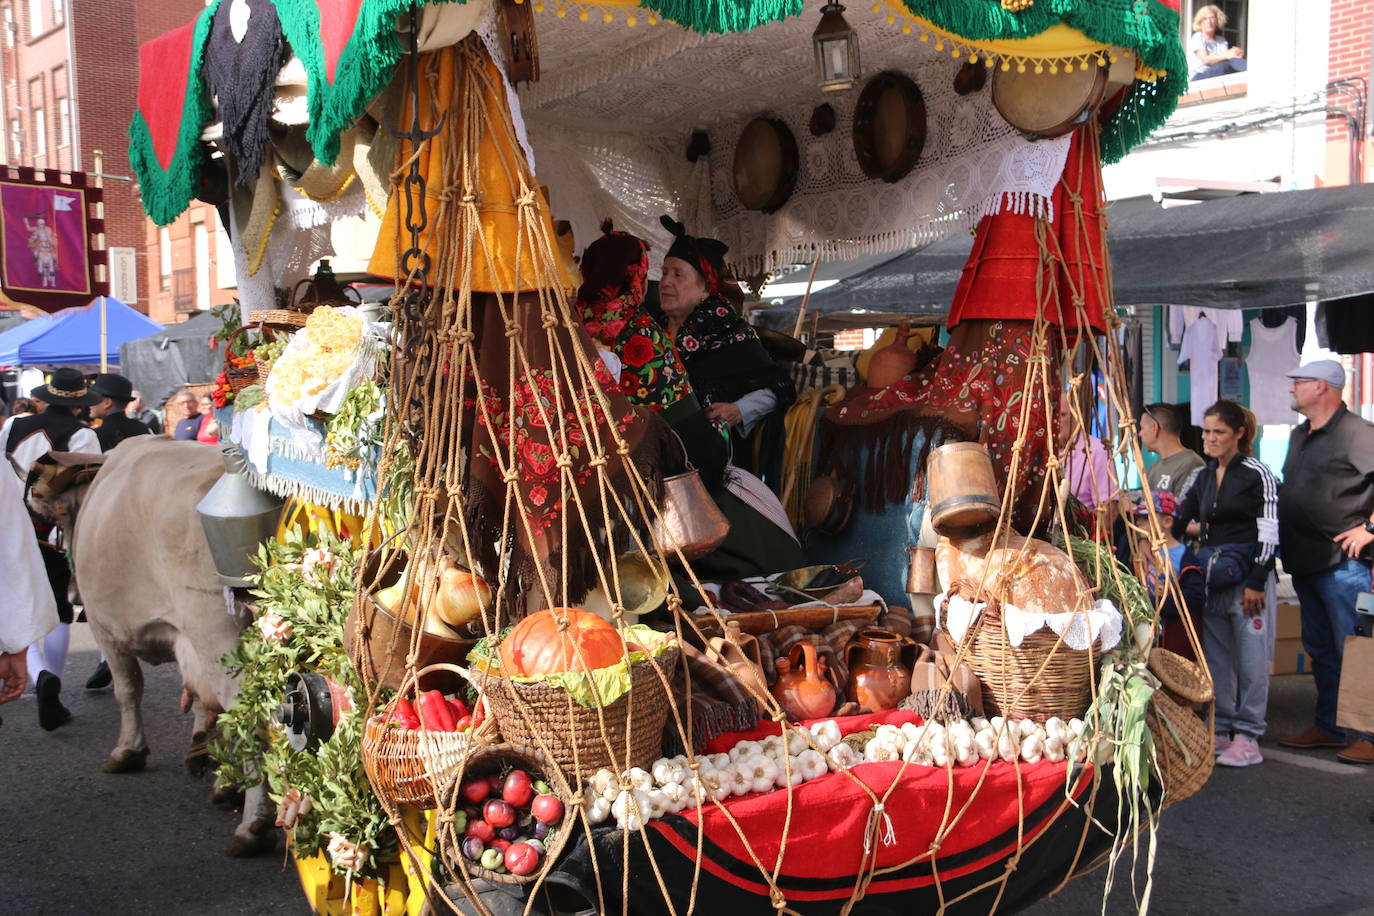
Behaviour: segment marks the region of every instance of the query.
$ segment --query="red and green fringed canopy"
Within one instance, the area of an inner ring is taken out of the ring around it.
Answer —
[[[1167,119],[1187,84],[1186,61],[1179,37],[1178,0],[1036,0],[1028,9],[1010,13],[996,0],[900,0],[911,14],[971,44],[1032,38],[1057,25],[1069,26],[1093,41],[1130,50],[1142,66],[1157,73],[1154,81],[1136,80],[1104,122],[1102,153],[1105,162],[1117,161]],[[307,71],[310,120],[306,134],[317,159],[332,164],[339,150],[339,136],[356,122],[370,100],[388,84],[404,49],[394,30],[397,17],[425,5],[466,0],[273,0],[286,38]],[[141,48],[138,105],[130,129],[130,161],[141,182],[145,211],[160,225],[174,220],[195,195],[206,153],[198,135],[213,115],[200,71],[210,24],[220,0],[213,0],[193,23],[155,39]],[[682,27],[704,33],[742,32],[803,13],[803,0],[640,0],[638,6]],[[556,61],[544,61],[546,69],[558,66]]]

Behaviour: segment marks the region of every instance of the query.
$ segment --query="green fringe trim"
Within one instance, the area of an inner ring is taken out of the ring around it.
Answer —
[[[1105,122],[1101,137],[1103,162],[1116,162],[1169,118],[1187,85],[1186,55],[1180,38],[1178,14],[1156,0],[1035,0],[1034,5],[1020,12],[1005,11],[996,0],[903,0],[908,10],[944,30],[971,41],[1032,37],[1061,22],[1102,43],[1130,49],[1143,64],[1166,73],[1154,83],[1134,82],[1120,106]]]
[[[338,155],[341,134],[353,126],[371,101],[390,81],[405,50],[395,31],[397,17],[424,6],[465,0],[363,0],[354,31],[338,60],[332,85],[327,78],[323,50],[319,40],[319,13],[315,0],[274,0],[285,38],[307,70],[310,121],[306,132],[315,158],[325,165],[334,165]]]
[[[655,12],[663,18],[686,28],[705,33],[743,32],[769,23],[800,15],[803,10],[803,0],[641,0],[640,7]]]
[[[202,128],[213,115],[210,100],[205,91],[201,73],[205,43],[219,0],[213,0],[202,12],[196,21],[186,95],[173,158],[169,167],[164,170],[155,154],[148,126],[141,113],[135,110],[129,129],[129,160],[139,180],[142,203],[146,213],[159,225],[167,225],[185,210],[198,190],[207,151],[199,139]]]

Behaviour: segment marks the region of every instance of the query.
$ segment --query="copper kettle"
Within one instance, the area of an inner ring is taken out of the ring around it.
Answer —
[[[698,559],[712,552],[725,540],[730,530],[730,523],[720,510],[703,483],[697,470],[688,462],[688,471],[664,479],[664,493],[661,518],[655,519],[651,527],[654,544],[668,559],[674,559],[679,551],[688,560]]]

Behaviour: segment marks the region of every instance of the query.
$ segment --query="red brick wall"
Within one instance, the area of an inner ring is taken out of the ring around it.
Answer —
[[[1335,80],[1347,77],[1362,77],[1368,80],[1371,70],[1371,42],[1374,38],[1374,0],[1332,0],[1328,80]],[[1347,123],[1342,117],[1330,117],[1327,123],[1328,143],[1346,144],[1348,135]],[[1333,102],[1354,109],[1353,99],[1348,96],[1333,98]]]
[[[0,126],[8,135],[10,118],[20,119],[25,137],[22,151],[7,148],[10,164],[69,169],[78,166],[94,172],[94,150],[103,150],[103,171],[108,175],[133,177],[127,154],[127,129],[134,109],[138,77],[138,46],[143,42],[192,20],[204,7],[204,0],[63,0],[65,25],[53,25],[53,0],[43,0],[44,31],[35,36],[29,33],[29,0],[0,0],[0,15],[10,6],[18,27],[18,40],[4,48],[5,117]],[[147,311],[147,292],[159,283],[155,251],[150,259],[146,241],[144,216],[135,181],[105,180],[106,246],[134,247],[139,255],[139,310]],[[80,145],[79,164],[72,155],[72,148],[57,149],[56,98],[67,95],[65,85],[54,88],[54,69],[71,65],[76,81],[72,136]],[[34,121],[27,94],[31,79],[42,87],[47,133],[47,155],[36,157],[33,142]]]

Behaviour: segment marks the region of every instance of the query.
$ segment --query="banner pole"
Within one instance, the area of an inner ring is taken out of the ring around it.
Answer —
[[[106,295],[101,294],[99,307],[100,311],[100,370],[102,374],[108,372],[107,315]],[[93,154],[96,187],[103,189],[103,151],[99,149],[94,149]],[[104,220],[103,201],[97,205],[97,217]],[[104,248],[102,231],[101,247]]]

